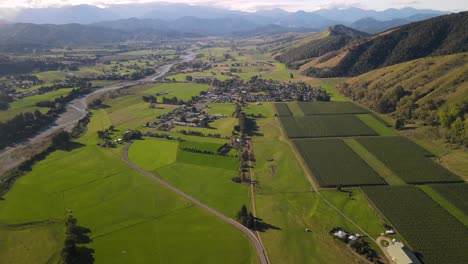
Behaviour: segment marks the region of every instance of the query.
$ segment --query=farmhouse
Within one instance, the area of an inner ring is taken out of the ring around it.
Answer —
[[[388,253],[391,257],[392,261],[397,264],[420,264],[419,260],[415,257],[413,253],[408,249],[401,242],[397,242],[393,244],[388,246],[387,249]]]

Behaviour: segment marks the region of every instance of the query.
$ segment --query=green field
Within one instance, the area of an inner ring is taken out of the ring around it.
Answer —
[[[231,117],[233,113],[235,108],[235,104],[233,103],[210,103],[207,108],[204,109],[204,111],[210,114],[222,114],[227,117]]]
[[[351,102],[297,102],[302,111],[306,115],[330,114],[357,114],[368,113],[367,110]]]
[[[468,251],[465,249],[468,242],[468,229],[448,212],[440,206],[422,191],[416,187],[410,186],[399,186],[397,187],[362,187],[366,195],[411,247],[422,256],[422,260],[427,264],[444,263],[464,263],[468,258]]]
[[[187,100],[191,99],[192,96],[199,96],[200,92],[208,89],[209,87],[208,85],[191,83],[164,83],[155,85],[144,91],[144,94],[151,95],[155,95],[158,93],[167,93],[160,96],[156,96],[159,103],[162,101],[162,97],[177,97],[178,99]]]
[[[274,105],[278,116],[283,117],[285,117],[292,116],[292,112],[290,110],[288,106],[288,104],[284,103],[275,103]]]
[[[302,139],[300,140],[294,140],[294,143],[306,162],[316,180],[322,187],[347,186],[374,185],[385,184],[385,181],[340,139]]]
[[[407,183],[426,183],[449,182],[453,182],[462,181],[459,177],[453,174],[430,159],[432,154],[405,138],[401,137],[365,137],[356,139],[357,141],[382,162],[400,178]]]
[[[468,184],[464,183],[460,183],[458,184],[444,184],[430,185],[431,190],[432,189],[460,210],[468,217]]]
[[[240,207],[244,204],[248,205],[249,198],[246,185],[234,183],[231,178],[238,176],[238,160],[234,157],[228,157],[216,155],[194,153],[182,150],[179,148],[187,147],[216,152],[222,144],[189,141],[179,142],[156,139],[148,139],[135,142],[131,147],[129,153],[129,157],[142,168],[151,172],[203,202],[215,208],[229,217],[234,217]]]
[[[315,115],[300,117],[280,117],[280,119],[288,137],[293,138],[308,138],[354,136],[366,136],[377,135],[376,132],[371,129],[356,117],[353,115],[342,114],[344,115]]]
[[[21,113],[30,112],[34,112],[35,110],[39,110],[44,113],[49,109],[42,107],[37,107],[36,103],[43,101],[52,101],[56,99],[66,95],[71,92],[72,88],[65,88],[43,94],[30,96],[19,99],[12,102],[7,110],[0,110],[0,121],[4,121],[8,120]]]
[[[53,258],[58,255],[63,243],[63,221],[69,209],[78,220],[78,224],[91,230],[90,236],[93,241],[85,246],[94,250],[95,263],[183,263],[192,262],[217,263],[221,262],[236,263],[256,263],[256,256],[248,240],[236,229],[188,202],[131,169],[122,160],[122,148],[101,148],[96,145],[97,139],[96,131],[109,127],[112,123],[105,109],[95,111],[86,133],[78,142],[77,148],[69,151],[56,151],[37,164],[32,171],[20,178],[0,202],[0,219],[3,239],[4,233],[8,233],[8,240],[0,245],[1,259],[20,260],[13,263],[35,263],[39,260]],[[141,151],[131,150],[141,161],[149,166],[159,166],[171,161],[166,156],[162,162],[157,156],[150,155],[148,143],[157,148],[162,146],[147,140],[135,143],[145,148]],[[31,235],[26,238],[23,230],[8,226],[40,221],[46,221],[50,219],[60,222],[45,225],[42,230],[33,227],[26,229]],[[25,243],[33,239],[38,239],[28,244],[17,244],[18,240]]]

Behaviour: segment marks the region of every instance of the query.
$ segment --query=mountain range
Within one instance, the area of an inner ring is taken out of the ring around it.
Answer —
[[[228,19],[241,21],[236,23],[243,23],[247,22],[251,24],[251,28],[275,24],[283,27],[323,29],[333,25],[340,24],[349,25],[361,19],[372,18],[382,21],[397,19],[406,19],[410,17],[419,15],[430,16],[438,16],[448,13],[434,10],[420,10],[412,8],[394,9],[389,9],[381,11],[367,10],[358,8],[336,9],[323,9],[311,12],[300,11],[294,12],[288,12],[282,9],[262,10],[253,13],[202,6],[182,4],[152,3],[148,4],[112,5],[106,8],[101,8],[89,5],[81,5],[47,8],[31,8],[16,10],[0,9],[0,19],[6,20],[12,23],[57,24],[67,24],[71,23],[90,24],[114,20],[123,20],[132,18],[171,21],[177,21],[185,17],[192,17],[200,19],[196,22],[208,23],[214,19]]]
[[[276,59],[288,65],[289,67],[299,69],[309,76],[320,77],[355,76],[376,69],[428,56],[446,55],[468,51],[468,11],[459,13],[447,15],[409,24],[378,34],[367,36],[363,33],[344,26],[335,26],[321,32],[294,39],[289,42],[284,42],[269,51],[276,55]]]

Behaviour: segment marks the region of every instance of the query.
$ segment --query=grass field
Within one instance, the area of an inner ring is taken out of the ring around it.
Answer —
[[[235,108],[235,104],[233,103],[210,103],[206,109],[204,109],[204,111],[210,114],[222,114],[227,117],[231,117],[233,113]]]
[[[453,174],[430,159],[431,154],[406,138],[400,137],[365,137],[356,139],[357,141],[382,162],[400,178],[407,183],[420,183],[453,182],[461,181],[461,178]]]
[[[30,112],[34,112],[35,110],[39,110],[44,113],[49,109],[42,107],[37,107],[35,104],[42,101],[52,101],[63,96],[67,95],[73,88],[65,88],[61,89],[55,91],[43,94],[30,96],[19,99],[11,103],[9,109],[4,111],[0,110],[0,122],[8,120],[21,113]]]
[[[351,102],[297,102],[302,111],[306,115],[332,114],[357,114],[368,113],[367,110]]]
[[[61,230],[56,226],[46,226],[47,230],[37,231],[30,229],[31,237],[21,238],[23,230],[9,230],[7,243],[0,243],[0,252],[10,252],[6,256],[2,254],[2,259],[22,260],[26,263],[35,263],[40,259],[55,256],[63,244],[63,221],[69,209],[78,220],[78,224],[90,229],[92,242],[85,246],[94,249],[95,263],[184,263],[194,261],[208,263],[256,263],[256,256],[246,237],[232,227],[127,167],[122,160],[122,147],[113,149],[96,147],[96,131],[106,128],[113,123],[106,113],[106,109],[95,111],[86,135],[79,139],[80,146],[70,151],[56,151],[35,166],[33,170],[18,180],[0,203],[0,222],[8,225],[55,219],[60,222]],[[25,242],[36,237],[37,241],[25,247],[15,244],[19,239]],[[148,152],[143,149],[143,162],[153,166],[152,161],[147,159]],[[150,140],[138,142],[145,150]],[[169,162],[165,156],[165,161],[158,165]],[[60,236],[52,236],[58,232]]]
[[[369,198],[390,223],[397,230],[416,252],[420,254],[424,263],[430,264],[437,263],[464,263],[468,258],[468,251],[465,249],[468,242],[468,229],[448,212],[440,206],[422,191],[416,187],[410,186],[400,186],[396,187],[361,187]]]
[[[377,135],[376,132],[371,129],[356,117],[353,115],[315,115],[300,117],[280,117],[283,126],[289,138],[308,138],[354,136],[366,136]]]
[[[340,139],[314,139],[308,140],[303,139],[299,140],[294,140],[294,143],[306,162],[316,180],[322,187],[347,186],[372,185],[385,184],[382,178],[370,167]]]
[[[237,158],[217,155],[203,154],[179,150],[177,154],[177,161],[182,163],[191,164],[202,166],[219,168],[229,170],[237,171],[238,166],[238,162]]]
[[[258,181],[255,187],[256,210],[258,216],[264,224],[260,235],[265,246],[271,263],[360,263],[344,244],[332,238],[327,232],[334,226],[340,226],[352,232],[361,232],[351,224],[321,199],[318,194],[313,192],[300,163],[295,157],[295,152],[282,131],[280,122],[278,118],[262,118],[257,120],[262,136],[255,136],[253,142],[256,160],[254,170],[254,179]],[[323,193],[336,207],[343,211],[354,221],[365,228],[367,232],[373,236],[378,236],[383,230],[377,217],[369,206],[361,193],[357,190],[353,192],[353,200],[345,193],[333,191]],[[307,227],[312,232],[304,232]],[[269,109],[274,109],[272,104]]]
[[[191,99],[192,96],[199,96],[200,92],[208,89],[209,87],[208,85],[191,83],[161,83],[163,84],[158,84],[145,90],[144,94],[150,95],[154,95],[158,93],[166,93],[165,95],[157,96],[156,95],[158,102],[162,102],[162,97],[176,97],[179,99],[186,100]]]
[[[168,140],[148,139],[143,140],[135,141],[130,149],[128,154],[130,159],[136,163],[142,168],[148,171],[151,171],[157,168],[165,166],[175,162],[177,158],[178,142],[174,140],[172,141]]]

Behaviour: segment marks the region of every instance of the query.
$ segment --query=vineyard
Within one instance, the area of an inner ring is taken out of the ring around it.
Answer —
[[[355,153],[340,139],[302,139],[293,141],[309,167],[320,186],[325,187],[334,187],[338,185],[345,186],[372,185],[380,185],[385,183],[381,177],[373,170]]]
[[[468,184],[464,183],[460,183],[458,184],[443,184],[431,185],[430,187],[460,210],[468,216]]]
[[[359,114],[368,113],[367,110],[351,102],[299,102],[298,105],[305,115],[328,114]]]
[[[287,104],[285,103],[275,103],[274,105],[276,109],[277,115],[281,117],[288,116],[292,116],[292,114]]]
[[[468,256],[468,250],[466,250],[468,243],[468,229],[460,222],[418,188],[413,186],[400,186],[396,187],[380,186],[374,186],[370,187],[361,187],[364,192],[377,209],[381,212],[390,223],[400,234],[426,264],[444,263],[445,264],[466,263]]]
[[[358,138],[357,141],[400,177],[404,182],[413,184],[447,182],[461,182],[461,179],[433,161],[431,158],[433,155],[408,139],[401,137],[373,137],[369,138]]]
[[[280,117],[280,119],[286,132],[288,137],[293,138],[303,138],[326,137],[355,136],[364,136],[377,135],[377,133],[367,126],[359,119],[353,115],[342,114],[344,115],[315,115],[300,117]]]

